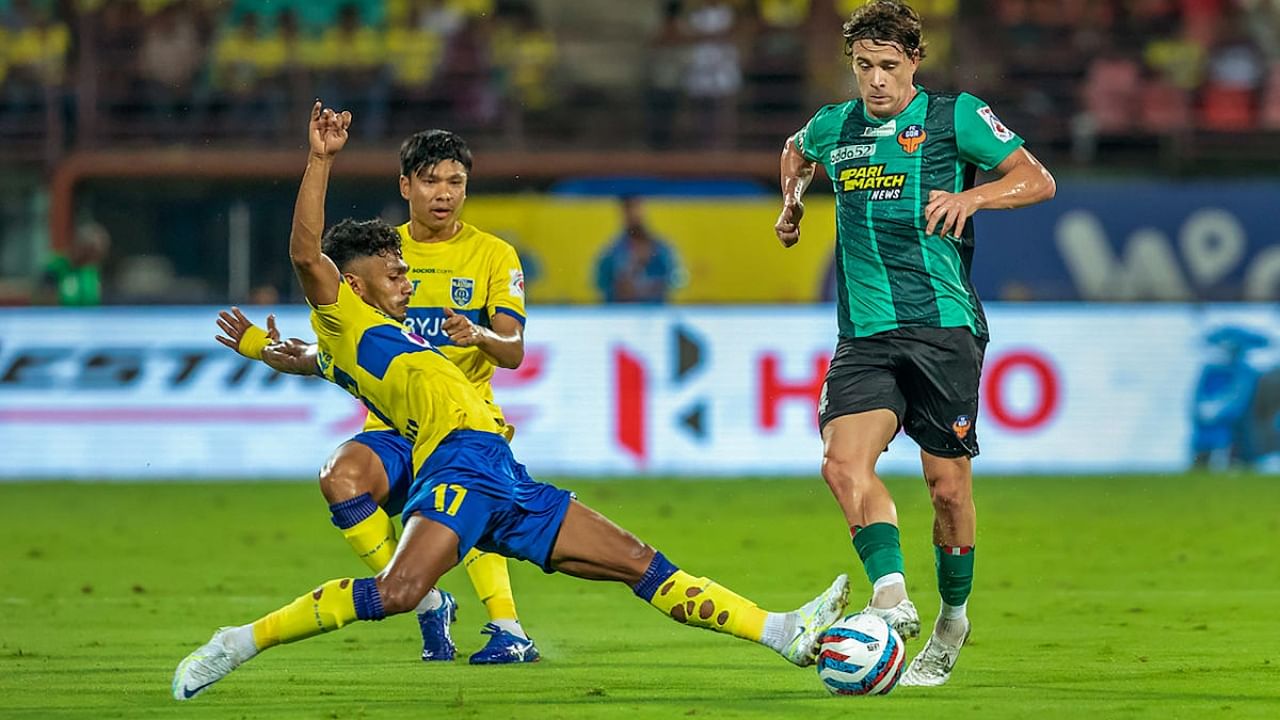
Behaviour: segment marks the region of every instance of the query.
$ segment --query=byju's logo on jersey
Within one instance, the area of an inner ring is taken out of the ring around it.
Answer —
[[[475,282],[472,278],[455,277],[451,279],[451,300],[455,306],[462,307],[469,305],[473,297]]]
[[[913,153],[924,143],[928,136],[926,132],[922,126],[918,124],[912,124],[902,130],[897,137],[897,141],[904,151],[909,154]]]
[[[990,128],[997,139],[1003,142],[1007,142],[1014,137],[1014,133],[1003,124],[994,113],[989,106],[984,106],[977,110],[978,114]]]

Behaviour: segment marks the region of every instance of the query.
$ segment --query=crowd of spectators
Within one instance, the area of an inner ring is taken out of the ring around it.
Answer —
[[[864,0],[642,0],[601,4],[554,0],[0,0],[0,141],[60,150],[141,141],[151,144],[225,142],[264,144],[297,132],[290,120],[315,97],[357,113],[359,135],[387,143],[419,127],[426,117],[501,147],[587,146],[772,148],[819,104],[847,96],[852,87],[843,57],[838,23]],[[1033,141],[1085,153],[1109,138],[1280,130],[1280,0],[917,0],[930,48],[919,78],[933,87],[967,89],[992,102],[1009,124]]]

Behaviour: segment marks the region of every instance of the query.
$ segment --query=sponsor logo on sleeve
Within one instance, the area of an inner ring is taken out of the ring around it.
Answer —
[[[1003,124],[994,113],[989,106],[984,106],[977,110],[978,114],[990,128],[996,138],[1003,142],[1007,142],[1014,137],[1014,133]]]
[[[509,269],[509,279],[508,292],[511,297],[516,298],[524,298],[525,294],[524,283],[524,276],[522,271],[518,269]]]

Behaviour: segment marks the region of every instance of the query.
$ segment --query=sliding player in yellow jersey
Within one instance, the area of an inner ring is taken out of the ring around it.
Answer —
[[[416,132],[401,144],[399,190],[409,206],[410,221],[397,228],[413,289],[407,312],[407,326],[439,348],[463,372],[489,404],[494,418],[504,424],[502,411],[494,402],[491,380],[496,366],[516,369],[523,359],[525,313],[523,272],[515,250],[504,241],[459,219],[466,198],[467,182],[474,158],[463,138],[444,130]],[[362,431],[339,447],[320,471],[320,484],[334,522],[360,558],[376,573],[386,566],[395,548],[395,529],[391,518],[402,510],[411,478],[410,443],[371,413]],[[489,636],[486,646],[469,657],[472,664],[499,664],[537,661],[541,655],[519,622],[505,557],[475,550],[464,559],[464,566],[490,618],[481,632]],[[423,640],[422,660],[453,660],[457,651],[448,629],[457,609],[453,597],[444,592],[441,605],[425,608],[417,615]],[[293,338],[261,357],[273,369],[296,374],[318,374],[314,345]],[[240,352],[243,343],[255,348],[280,337],[252,327],[237,309],[223,314],[219,323],[226,335],[218,340]]]
[[[404,533],[389,564],[374,577],[333,579],[249,624],[223,628],[179,664],[170,689],[177,700],[191,699],[267,648],[336,630],[356,620],[377,620],[418,607],[436,591],[435,582],[475,547],[532,562],[548,572],[626,583],[639,597],[679,623],[734,635],[765,645],[799,666],[812,664],[822,632],[844,612],[849,578],[841,574],[827,590],[795,612],[771,613],[716,583],[681,571],[663,555],[557,487],[534,481],[512,455],[501,425],[469,379],[430,342],[402,326],[412,291],[397,232],[380,221],[343,221],[323,234],[324,200],[332,159],[345,143],[351,114],[322,110],[318,101],[311,116],[309,160],[298,195],[289,254],[310,306],[323,376],[362,400],[371,412],[412,442],[413,480],[404,506]]]

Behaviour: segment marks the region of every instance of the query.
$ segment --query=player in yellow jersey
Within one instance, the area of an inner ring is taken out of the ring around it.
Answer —
[[[525,315],[523,274],[518,257],[510,244],[459,219],[473,162],[471,150],[459,135],[441,129],[416,133],[403,142],[400,152],[400,191],[409,205],[410,221],[397,228],[413,289],[407,311],[407,325],[438,348],[463,371],[489,405],[494,418],[505,424],[501,409],[494,403],[491,382],[495,367],[516,368],[523,360]],[[334,522],[364,562],[377,573],[387,564],[396,545],[392,517],[401,511],[411,479],[410,443],[371,413],[363,431],[339,447],[320,471],[320,484]],[[481,632],[489,636],[486,646],[469,657],[472,664],[498,664],[537,661],[541,654],[519,623],[505,557],[473,550],[463,562],[490,619]],[[422,660],[453,660],[457,652],[448,628],[456,612],[456,601],[445,592],[439,605],[429,606],[417,615],[423,639]],[[317,374],[315,346],[294,338],[261,356],[264,361],[277,370],[298,374]],[[252,348],[279,336],[254,328],[234,309],[221,315],[222,343],[239,351],[247,338]]]
[[[326,186],[333,157],[345,143],[351,114],[322,110],[318,101],[312,112],[309,159],[298,195],[289,254],[310,306],[323,376],[362,400],[373,413],[412,442],[414,471],[404,508],[404,533],[389,564],[374,577],[333,579],[252,623],[223,628],[179,664],[170,689],[177,700],[191,699],[265,649],[332,631],[357,620],[376,620],[419,607],[441,577],[474,547],[532,562],[548,572],[626,583],[634,593],[677,622],[733,635],[765,645],[799,666],[812,664],[822,631],[842,615],[847,600],[848,578],[842,574],[820,595],[794,612],[770,613],[713,581],[682,572],[663,555],[557,487],[534,481],[515,459],[487,402],[457,367],[433,344],[402,326],[413,290],[396,231],[380,221],[342,221],[320,237]]]

